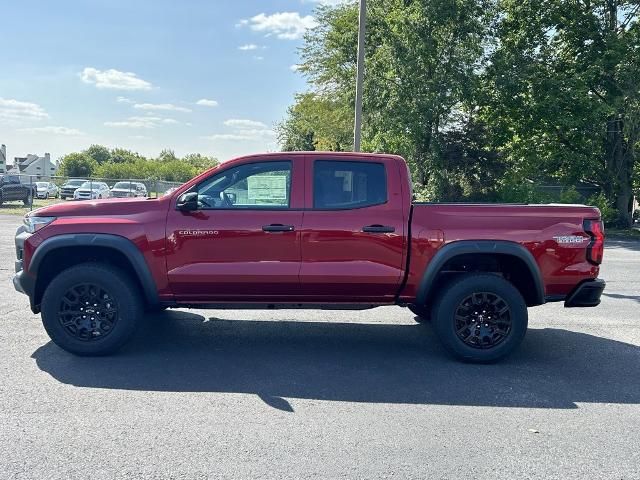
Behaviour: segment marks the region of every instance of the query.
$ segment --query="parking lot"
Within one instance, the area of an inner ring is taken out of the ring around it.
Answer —
[[[609,240],[601,275],[609,282],[601,306],[593,309],[564,309],[560,303],[530,309],[530,329],[520,350],[506,361],[493,365],[468,365],[451,360],[437,342],[429,325],[416,324],[410,311],[393,306],[360,312],[296,311],[223,311],[179,310],[148,316],[134,339],[116,357],[76,358],[54,346],[28,307],[28,299],[13,290],[14,232],[22,218],[0,215],[0,478],[68,479],[161,478],[190,479],[219,478],[576,478],[639,479],[640,471],[640,241]]]

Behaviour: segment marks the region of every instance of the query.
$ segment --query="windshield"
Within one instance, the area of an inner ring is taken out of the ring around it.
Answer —
[[[92,182],[85,182],[79,187],[82,189],[88,189],[97,190],[99,189],[101,184],[100,183]]]
[[[119,182],[115,184],[113,188],[116,189],[135,189],[135,184],[133,184],[129,182]]]
[[[46,188],[48,187],[48,183],[44,182],[36,182],[36,186],[39,188]]]
[[[72,186],[79,186],[84,184],[86,182],[83,180],[69,180],[67,183],[67,185]]]

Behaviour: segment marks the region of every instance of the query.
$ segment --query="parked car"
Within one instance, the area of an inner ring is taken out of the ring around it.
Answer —
[[[147,197],[147,191],[146,187],[143,183],[137,182],[125,181],[121,181],[116,183],[111,189],[111,196],[116,198],[133,197]]]
[[[60,192],[58,187],[54,183],[50,182],[36,182],[36,198],[42,198],[46,199],[51,198],[58,198]]]
[[[5,202],[12,201],[22,201],[24,205],[31,205],[35,192],[35,184],[22,184],[18,175],[4,174],[0,176],[0,205]]]
[[[75,190],[79,188],[83,184],[88,180],[82,179],[69,179],[64,183],[60,189],[60,198],[62,199],[73,198]]]
[[[128,340],[145,311],[170,307],[227,308],[290,308],[365,309],[388,305],[408,306],[416,315],[416,321],[430,321],[437,336],[451,353],[466,361],[489,362],[503,358],[521,344],[528,326],[528,307],[562,301],[565,307],[592,307],[598,305],[606,283],[598,277],[604,249],[604,231],[598,208],[572,205],[429,204],[412,202],[411,178],[404,159],[390,154],[318,153],[257,154],[223,163],[186,183],[173,194],[150,200],[138,198],[82,204],[55,204],[28,214],[16,237],[16,289],[27,294],[34,314],[40,312],[46,331],[57,345],[77,355],[99,355],[113,352]]]
[[[74,192],[73,196],[74,200],[83,200],[104,199],[110,197],[110,192],[109,188],[107,184],[103,182],[93,181],[86,181],[78,188]]]

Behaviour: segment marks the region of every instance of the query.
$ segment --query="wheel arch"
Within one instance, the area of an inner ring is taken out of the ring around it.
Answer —
[[[102,261],[120,268],[130,275],[138,285],[147,305],[153,307],[159,305],[159,299],[155,282],[142,253],[131,240],[121,236],[112,234],[64,234],[51,237],[45,240],[36,249],[28,267],[29,273],[35,276],[36,281],[32,305],[39,309],[43,293],[47,286],[57,273],[71,266],[90,261]]]
[[[543,279],[539,268],[532,254],[523,246],[515,242],[507,241],[479,240],[463,240],[449,243],[438,250],[428,265],[419,284],[416,302],[421,305],[426,305],[436,293],[438,288],[438,277],[446,272],[446,267],[457,264],[455,262],[470,263],[479,270],[470,270],[460,269],[451,273],[461,273],[469,271],[476,271],[493,272],[489,265],[497,265],[497,273],[517,272],[516,281],[511,280],[524,297],[528,307],[545,304]]]

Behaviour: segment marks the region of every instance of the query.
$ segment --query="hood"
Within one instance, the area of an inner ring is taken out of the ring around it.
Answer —
[[[143,197],[135,197],[118,199],[114,198],[102,200],[95,200],[79,202],[63,202],[40,208],[30,213],[29,215],[36,216],[66,217],[73,216],[94,216],[98,215],[111,216],[120,216],[140,213],[158,208],[163,204],[168,202],[168,198],[152,199],[147,199]]]

